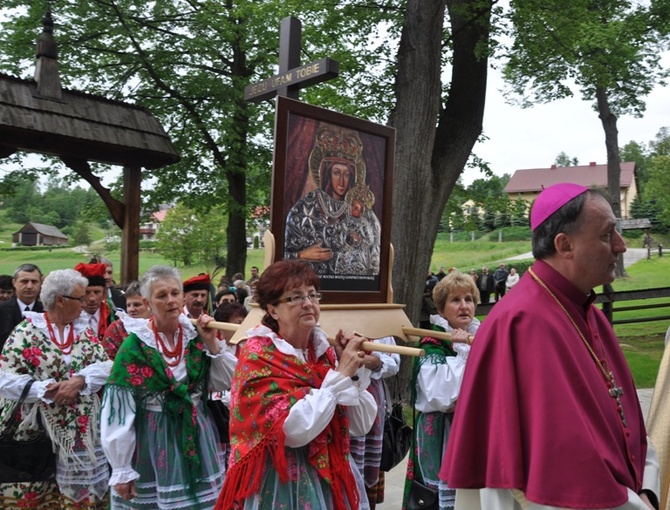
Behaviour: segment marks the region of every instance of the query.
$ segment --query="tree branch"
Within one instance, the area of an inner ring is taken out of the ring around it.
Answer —
[[[66,165],[78,175],[91,185],[101,198],[109,210],[113,220],[119,227],[123,229],[125,212],[125,205],[121,202],[113,197],[109,189],[103,186],[99,178],[93,173],[88,161],[71,158],[61,158]]]

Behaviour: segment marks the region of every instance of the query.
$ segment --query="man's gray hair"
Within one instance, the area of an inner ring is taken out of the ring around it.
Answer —
[[[157,265],[152,267],[144,273],[140,281],[140,289],[142,297],[148,300],[150,299],[153,284],[158,281],[171,280],[177,280],[181,289],[182,283],[182,279],[178,270],[173,267],[165,265]]]
[[[76,287],[80,286],[85,289],[88,285],[88,280],[79,273],[73,269],[53,270],[43,281],[40,294],[40,299],[46,311],[51,310],[54,306],[57,295],[65,295],[70,296]]]
[[[21,265],[15,270],[15,271],[13,275],[13,279],[17,279],[19,272],[32,272],[37,271],[40,275],[41,278],[43,275],[40,269],[37,265],[30,263],[26,263]]]

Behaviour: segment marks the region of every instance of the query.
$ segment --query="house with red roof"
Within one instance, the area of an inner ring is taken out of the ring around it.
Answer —
[[[516,170],[505,188],[511,201],[521,198],[527,202],[529,207],[543,189],[557,183],[570,182],[589,187],[598,187],[607,189],[607,165],[593,162],[588,165],[561,167],[554,165],[548,168],[543,168]],[[633,162],[622,162],[621,166],[620,187],[620,198],[622,219],[629,219],[631,203],[638,194],[635,170],[637,165]]]
[[[153,212],[150,216],[148,221],[140,225],[140,239],[145,240],[156,241],[156,234],[160,227],[160,225],[165,219],[165,217],[169,209],[167,208],[161,208],[159,211]]]

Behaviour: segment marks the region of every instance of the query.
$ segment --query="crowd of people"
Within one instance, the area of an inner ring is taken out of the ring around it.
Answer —
[[[0,425],[5,423],[27,387],[15,438],[26,440],[45,428],[56,452],[56,471],[52,479],[0,483],[0,508],[76,509],[373,509],[384,500],[384,474],[380,467],[387,395],[384,380],[399,373],[400,356],[362,349],[364,338],[344,326],[330,339],[320,327],[320,278],[308,262],[288,259],[273,263],[261,274],[257,267],[248,281],[240,273],[214,287],[207,273],[184,280],[174,267],[154,266],[120,295],[112,282],[113,268],[107,259],[98,259],[43,276],[38,266],[23,263],[11,277],[12,291],[0,305]],[[501,263],[495,271],[463,273],[453,269],[428,275],[426,286],[432,309],[420,324],[428,330],[418,344],[425,354],[412,360],[409,389],[414,439],[407,464],[402,509],[519,510],[599,509],[632,510],[660,508],[659,460],[647,434],[632,378],[610,323],[594,302],[593,288],[613,281],[618,255],[627,250],[609,203],[600,192],[570,183],[546,187],[532,206],[530,218],[534,264],[521,276]],[[212,321],[243,324],[252,302],[262,310],[261,324],[252,324],[242,344],[230,344],[231,330],[213,329]],[[476,317],[477,304],[489,301],[492,293],[497,304],[481,323]],[[392,345],[393,336],[373,341]]]
[[[47,432],[57,456],[55,477],[0,484],[0,507],[42,509],[151,509],[272,508],[285,503],[291,508],[372,508],[383,499],[383,474],[379,468],[386,396],[382,380],[398,373],[399,355],[362,352],[362,337],[343,329],[332,346],[319,326],[319,278],[306,261],[282,261],[268,267],[261,278],[257,267],[246,282],[241,274],[222,279],[217,290],[206,273],[183,280],[176,268],[156,265],[120,293],[113,283],[111,262],[99,258],[70,269],[53,271],[45,277],[37,265],[22,264],[10,278],[12,291],[0,308],[4,344],[0,358],[0,423],[7,421],[28,382],[32,381],[22,406],[16,440],[28,439],[41,428]],[[229,344],[232,332],[207,327],[212,320],[241,325],[253,301],[267,313],[242,345]],[[393,337],[375,340],[394,344]]]

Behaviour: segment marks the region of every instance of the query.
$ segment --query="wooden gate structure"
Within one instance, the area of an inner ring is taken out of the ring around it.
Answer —
[[[100,196],[109,210],[113,220],[122,230],[121,257],[121,283],[125,284],[138,278],[139,266],[139,234],[141,202],[141,169],[154,170],[176,162],[180,159],[164,129],[148,110],[138,106],[72,90],[62,89],[57,66],[57,46],[53,36],[53,24],[51,13],[47,12],[42,33],[37,41],[36,64],[33,80],[20,79],[0,73],[0,158],[6,158],[18,151],[34,152],[57,157],[67,166],[87,182]],[[90,161],[123,167],[123,201],[116,200],[91,170]]]

